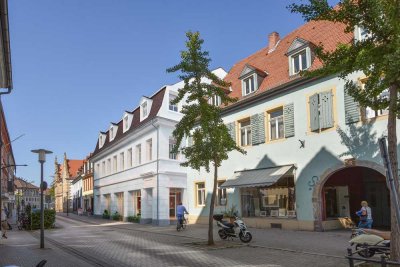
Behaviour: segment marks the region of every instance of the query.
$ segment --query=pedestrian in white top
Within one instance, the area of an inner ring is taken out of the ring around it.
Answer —
[[[7,231],[8,225],[7,220],[7,216],[5,212],[4,207],[2,207],[1,212],[1,223],[2,237],[7,239],[6,233]]]

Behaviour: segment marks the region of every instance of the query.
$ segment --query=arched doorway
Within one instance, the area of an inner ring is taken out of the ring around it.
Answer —
[[[339,217],[351,217],[353,221],[358,222],[358,217],[354,214],[360,207],[360,202],[365,199],[371,208],[374,221],[373,227],[385,229],[390,227],[390,200],[389,191],[386,184],[385,172],[382,166],[371,162],[353,160],[349,165],[342,164],[328,170],[320,177],[319,181],[314,189],[313,196],[315,226],[315,230],[325,230],[332,227]]]

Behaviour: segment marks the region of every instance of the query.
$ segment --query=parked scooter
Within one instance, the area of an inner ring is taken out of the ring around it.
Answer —
[[[369,258],[377,254],[384,254],[388,256],[390,253],[390,232],[380,231],[372,229],[354,229],[352,235],[352,239],[349,241],[352,246],[355,245],[355,249],[357,250],[359,255],[365,258]]]
[[[223,216],[222,214],[217,214],[219,215],[213,215],[213,219],[217,221],[217,225],[220,229],[221,228],[218,232],[220,238],[224,240],[228,238],[228,237],[235,238],[239,237],[242,242],[247,243],[251,241],[252,237],[251,233],[247,230],[247,226],[245,224],[240,218],[235,215],[235,221],[232,223],[222,220]]]

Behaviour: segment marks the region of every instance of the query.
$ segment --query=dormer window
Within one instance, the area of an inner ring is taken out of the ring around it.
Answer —
[[[263,80],[267,75],[267,73],[253,66],[246,64],[239,78],[242,82],[242,95],[245,96],[257,91]]]
[[[124,126],[124,130],[127,130],[129,128],[128,119],[129,119],[128,116],[125,116],[124,119],[124,123],[123,121]]]
[[[123,126],[122,124],[123,133],[124,133],[128,130],[129,130],[130,127],[133,119],[133,113],[131,112],[125,111],[124,115],[122,119],[122,122]]]
[[[289,59],[289,75],[292,76],[297,74],[301,71],[308,69],[311,66],[312,62],[312,57],[310,47],[310,42],[300,38],[296,38],[292,43],[287,52],[287,55]]]
[[[112,127],[110,130],[110,140],[114,139],[114,130]]]
[[[109,140],[110,142],[113,141],[116,136],[118,127],[118,125],[114,123],[111,123],[111,125],[109,129]]]
[[[178,112],[178,108],[177,104],[172,104],[173,101],[177,98],[176,94],[170,93],[169,94],[169,110],[173,111]]]
[[[99,137],[99,149],[102,148],[105,142],[106,136],[106,134],[102,132],[100,132]]]
[[[142,116],[143,118],[147,117],[148,113],[148,111],[147,102],[145,102],[141,105],[142,111]]]
[[[211,97],[208,102],[210,105],[219,106],[220,106],[222,101],[221,102],[221,97],[217,95],[215,95]]]

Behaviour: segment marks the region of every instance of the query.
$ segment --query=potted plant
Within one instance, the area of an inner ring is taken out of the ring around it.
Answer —
[[[107,209],[105,209],[102,216],[103,219],[110,219],[110,215]]]
[[[232,204],[230,208],[227,209],[224,213],[224,217],[229,218],[231,223],[233,223],[238,212],[237,207],[236,209],[236,205]]]

